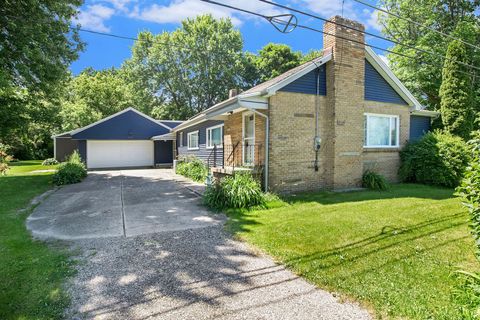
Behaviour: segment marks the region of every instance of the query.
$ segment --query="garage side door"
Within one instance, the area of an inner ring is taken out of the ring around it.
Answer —
[[[92,169],[95,168],[113,168],[130,167],[153,166],[154,162],[154,148],[153,141],[147,140],[128,141],[122,140],[109,140],[107,141],[87,140],[87,167]]]

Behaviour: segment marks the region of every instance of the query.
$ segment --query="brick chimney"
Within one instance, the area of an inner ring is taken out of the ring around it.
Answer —
[[[354,185],[360,186],[363,169],[362,159],[364,128],[364,81],[365,57],[364,34],[360,31],[364,31],[364,26],[359,23],[336,15],[324,24],[324,49],[331,49],[333,56],[332,62],[327,63],[327,117],[333,121],[326,121],[331,126],[328,131],[333,135],[328,137],[327,152],[330,164],[330,170],[327,170],[329,183],[334,189],[339,189]]]

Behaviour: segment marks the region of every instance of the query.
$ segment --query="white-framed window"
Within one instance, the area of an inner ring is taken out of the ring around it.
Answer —
[[[179,147],[183,147],[184,146],[183,143],[183,132],[180,132],[179,135]]]
[[[365,114],[364,129],[364,147],[369,148],[391,148],[399,146],[399,116],[395,115],[373,114],[367,113]]]
[[[223,144],[223,124],[221,124],[216,126],[210,127],[206,129],[206,147],[210,149],[214,147],[215,145],[219,148],[222,148]]]
[[[187,135],[187,148],[190,150],[195,150],[199,149],[199,131],[197,130],[198,131],[189,132]]]

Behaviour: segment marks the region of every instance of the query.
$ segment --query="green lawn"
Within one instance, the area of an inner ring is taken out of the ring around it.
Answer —
[[[62,317],[63,310],[68,303],[68,298],[62,288],[62,284],[67,276],[72,273],[71,263],[65,251],[60,248],[55,249],[31,238],[25,227],[25,219],[30,211],[19,213],[18,209],[27,208],[31,199],[51,188],[51,173],[32,173],[30,171],[55,168],[41,166],[41,161],[24,161],[10,164],[12,168],[6,176],[0,177],[0,319],[57,319]]]
[[[240,237],[262,249],[299,274],[322,288],[341,293],[344,297],[354,299],[371,310],[380,318],[439,319],[461,319],[459,308],[454,295],[464,280],[452,275],[452,271],[460,269],[479,271],[480,267],[474,256],[474,245],[468,229],[468,215],[457,198],[453,197],[453,190],[417,185],[393,185],[388,192],[363,191],[346,193],[327,193],[303,194],[270,204],[270,210],[230,211],[230,227]]]

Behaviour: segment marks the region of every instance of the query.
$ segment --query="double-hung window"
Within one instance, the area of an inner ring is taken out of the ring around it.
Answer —
[[[221,148],[222,147],[223,139],[223,125],[216,125],[218,126],[211,127],[206,129],[206,147],[209,148],[214,148],[214,146],[220,147]]]
[[[395,115],[371,114],[366,113],[365,116],[365,120],[364,124],[365,128],[364,141],[364,146],[368,148],[382,148],[399,147],[399,117]]]
[[[187,148],[190,150],[195,150],[199,149],[199,131],[197,130],[198,131],[189,132],[187,135]]]

